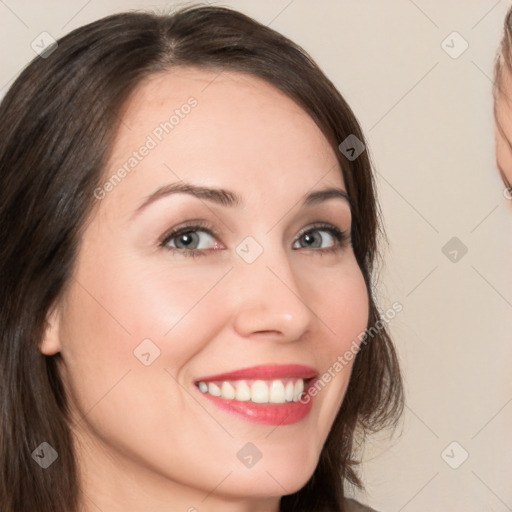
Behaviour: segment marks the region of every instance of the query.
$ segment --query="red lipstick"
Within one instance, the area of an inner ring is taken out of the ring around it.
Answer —
[[[267,380],[285,378],[303,378],[304,380],[316,377],[318,373],[314,368],[308,366],[296,364],[282,365],[273,364],[275,365],[260,365],[224,373],[220,374],[203,377],[196,379],[196,382],[205,382],[229,380],[252,379],[256,379]]]
[[[195,380],[196,388],[203,397],[227,412],[234,414],[248,421],[256,423],[272,425],[286,425],[299,422],[309,413],[312,407],[313,397],[309,396],[304,402],[298,401],[287,401],[283,403],[257,403],[250,400],[238,400],[234,398],[229,399],[198,390],[199,383],[215,383],[221,386],[223,381],[247,381],[249,385],[256,380],[270,381],[276,379],[288,382],[300,379],[304,381],[304,394],[316,379],[319,373],[312,367],[296,364],[288,365],[261,365],[203,377]]]

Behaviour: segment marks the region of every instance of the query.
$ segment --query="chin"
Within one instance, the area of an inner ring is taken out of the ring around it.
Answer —
[[[289,494],[293,494],[305,486],[316,468],[315,464],[307,467],[298,465],[291,457],[291,460],[283,461],[279,464],[262,466],[258,468],[258,463],[251,469],[239,468],[233,473],[229,479],[231,486],[230,491],[235,495],[243,497],[278,497]]]

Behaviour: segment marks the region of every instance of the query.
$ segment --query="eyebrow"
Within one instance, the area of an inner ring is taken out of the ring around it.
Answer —
[[[183,182],[179,182],[160,187],[146,198],[142,204],[134,211],[132,218],[138,215],[151,204],[165,197],[175,194],[186,194],[215,203],[227,207],[237,207],[242,205],[243,201],[239,195],[232,191],[221,188],[213,188],[195,185]],[[331,187],[324,189],[312,192],[304,196],[302,206],[312,206],[334,198],[342,199],[350,206],[350,200],[346,191],[340,188]]]

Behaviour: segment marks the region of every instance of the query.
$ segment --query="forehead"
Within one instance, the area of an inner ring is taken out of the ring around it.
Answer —
[[[182,179],[239,190],[242,196],[264,192],[269,195],[302,195],[317,182],[344,187],[341,171],[335,152],[313,119],[287,95],[262,79],[248,74],[228,71],[212,71],[190,68],[179,68],[151,76],[137,87],[121,111],[121,120],[107,168],[107,175],[124,163],[135,150],[151,139],[154,146],[125,181],[131,184],[124,187],[124,194],[141,194],[154,186]]]

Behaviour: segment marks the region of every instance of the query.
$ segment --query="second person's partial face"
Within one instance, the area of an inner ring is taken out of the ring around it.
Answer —
[[[368,326],[368,294],[350,242],[351,212],[337,156],[313,120],[288,97],[265,82],[251,76],[226,71],[219,74],[185,68],[153,77],[139,87],[125,108],[101,189],[97,191],[97,211],[84,232],[72,281],[58,308],[58,327],[41,348],[47,353],[62,352],[61,370],[77,423],[75,431],[80,441],[80,455],[96,505],[104,510],[116,510],[120,503],[132,510],[214,510],[214,504],[224,500],[223,510],[244,510],[243,503],[273,499],[299,490],[311,476],[348,385],[353,359],[305,406],[296,402],[302,381],[327,372]],[[169,187],[186,185],[218,190],[213,194],[170,193]],[[261,365],[272,366],[265,371],[225,378],[211,377]],[[287,365],[279,374],[271,373],[274,365]],[[326,189],[338,189],[324,196],[317,193]]]
[[[500,73],[498,93],[494,108],[495,112],[494,123],[496,159],[497,166],[504,184],[507,189],[505,192],[505,197],[512,198],[512,162],[512,73],[504,63]]]

